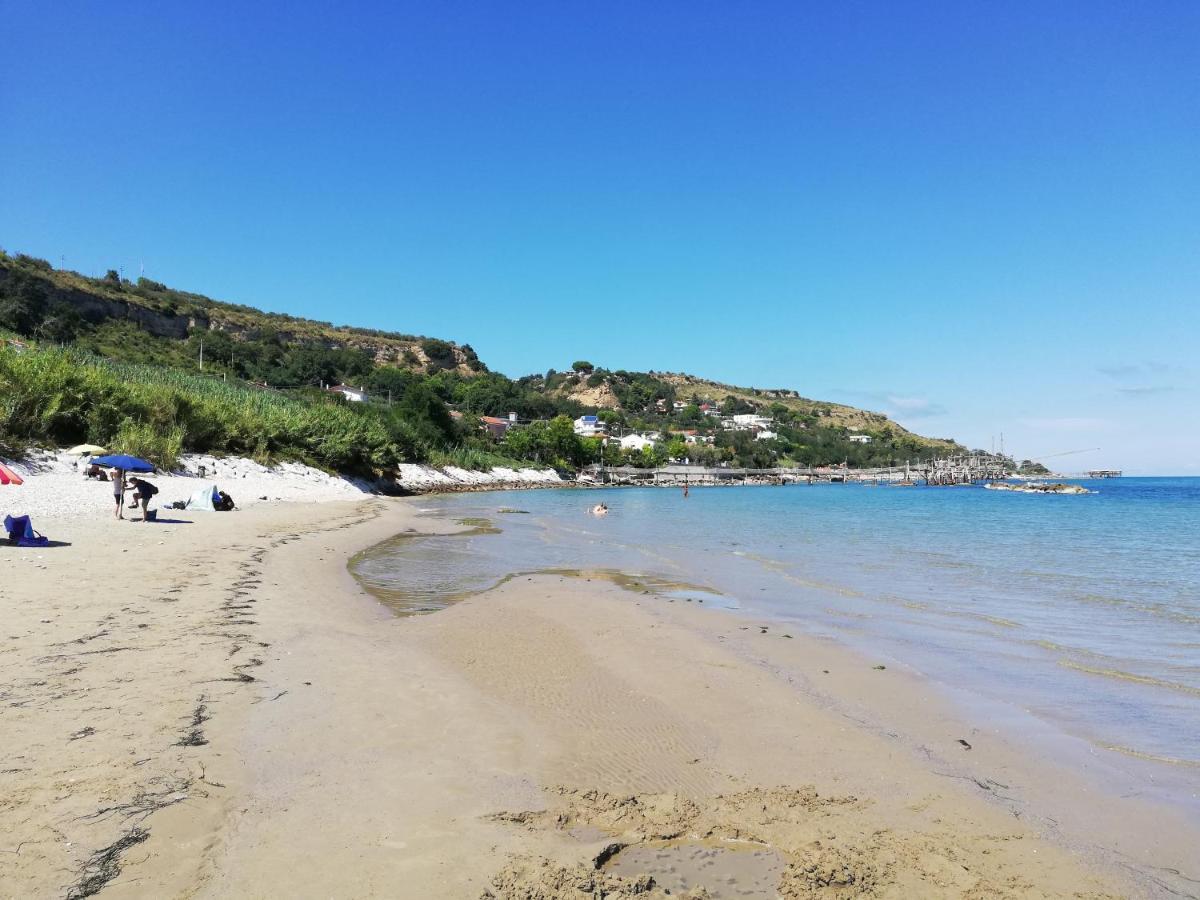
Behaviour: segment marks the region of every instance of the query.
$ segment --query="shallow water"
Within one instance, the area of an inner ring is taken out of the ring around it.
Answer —
[[[656,593],[670,583],[710,587],[732,604],[912,666],[961,695],[1010,706],[1035,717],[1052,730],[1084,739],[1094,748],[1159,768],[1148,776],[1191,793],[1194,814],[1199,812],[1200,756],[1200,479],[1124,479],[1084,483],[1098,492],[1082,496],[1030,495],[965,488],[870,488],[852,485],[714,488],[693,491],[688,499],[670,489],[536,492],[500,495],[462,495],[425,501],[431,514],[470,520],[474,530],[461,536],[398,539],[357,558],[352,568],[368,586],[405,608],[432,609],[494,585],[513,573],[546,570],[632,573]],[[597,520],[584,511],[602,499],[612,512]],[[532,515],[498,515],[498,509],[516,507]]]

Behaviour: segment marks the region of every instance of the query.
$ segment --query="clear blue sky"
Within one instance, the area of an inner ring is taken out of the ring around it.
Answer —
[[[89,3],[4,2],[0,81],[0,245],[93,274],[114,267],[227,300],[343,323],[429,334],[472,344],[490,366],[514,376],[586,359],[613,368],[682,370],[750,386],[780,386],[889,412],[914,429],[986,447],[1003,430],[1009,448],[1028,455],[1100,446],[1102,452],[1062,458],[1062,468],[1108,465],[1149,472],[1200,473],[1200,3],[575,3]]]

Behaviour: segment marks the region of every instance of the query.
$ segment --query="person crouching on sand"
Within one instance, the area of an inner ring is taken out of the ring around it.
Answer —
[[[153,497],[158,491],[155,486],[141,478],[134,477],[130,479],[134,490],[134,495],[132,507],[135,509],[140,506],[143,512],[142,522],[147,520],[146,514]]]
[[[115,507],[115,517],[119,519],[123,519],[124,493],[126,489],[125,478],[125,473],[122,469],[113,468],[111,477]]]

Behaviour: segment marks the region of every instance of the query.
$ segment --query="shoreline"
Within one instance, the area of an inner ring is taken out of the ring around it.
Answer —
[[[50,523],[70,546],[12,556],[2,622],[17,639],[0,664],[12,691],[1,713],[14,745],[8,751],[0,829],[14,836],[0,875],[0,896],[63,893],[90,876],[111,875],[104,892],[113,896],[380,895],[505,897],[575,881],[608,842],[643,845],[664,833],[764,840],[786,859],[785,896],[963,895],[1072,896],[1078,891],[1151,894],[1144,877],[1132,886],[1102,863],[1036,832],[976,777],[1013,787],[991,741],[977,739],[938,773],[962,723],[928,716],[928,685],[893,668],[881,673],[858,663],[848,651],[796,633],[785,639],[735,613],[718,613],[605,584],[543,575],[518,579],[429,616],[397,617],[359,587],[345,566],[351,555],[397,533],[457,529],[422,517],[411,501],[372,498],[327,504],[284,504],[143,531],[107,521]],[[946,744],[922,760],[862,714],[880,699],[944,732]],[[112,873],[97,867],[95,854],[133,835]],[[116,527],[132,557],[106,545]],[[822,680],[821,669],[835,671],[836,695]],[[771,810],[766,825],[750,808]]]
[[[1200,825],[1195,816],[1195,793],[1177,771],[1155,793],[1143,790],[1143,778],[1153,783],[1165,773],[1151,769],[1136,775],[1104,751],[1139,756],[1061,729],[1017,705],[944,683],[887,649],[883,653],[849,637],[808,632],[802,616],[777,610],[727,606],[724,595],[705,584],[679,584],[639,568],[638,576],[607,569],[581,569],[566,576],[566,583],[586,592],[585,581],[598,581],[633,594],[652,594],[665,611],[669,602],[676,611],[691,608],[705,618],[689,624],[710,640],[727,641],[735,635],[721,621],[734,618],[740,631],[785,636],[809,658],[832,668],[887,672],[848,683],[814,675],[816,664],[787,672],[788,681],[809,701],[836,711],[862,728],[881,734],[946,778],[957,779],[987,802],[1001,806],[1023,822],[1033,822],[1058,844],[1112,871],[1141,868],[1139,882],[1148,886],[1147,895],[1179,896],[1158,879],[1163,872],[1183,896],[1192,896],[1191,848],[1200,842]],[[549,575],[561,579],[563,569],[532,569],[503,574],[498,570],[493,585],[455,594],[451,605],[481,599],[514,580]],[[413,614],[412,597],[390,597],[387,587],[375,590],[365,583],[364,588],[402,615]],[[759,657],[759,647],[741,646],[745,660],[779,673],[784,669],[779,658]],[[452,515],[423,518],[426,523],[471,522],[461,533],[470,534],[479,523]],[[416,613],[442,614],[417,606]],[[1154,756],[1154,763],[1175,762]]]

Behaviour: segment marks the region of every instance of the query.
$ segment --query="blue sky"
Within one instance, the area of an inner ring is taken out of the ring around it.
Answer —
[[[889,412],[914,430],[986,447],[1002,431],[1008,448],[1030,456],[1098,446],[1102,451],[1062,458],[1061,467],[1200,474],[1200,104],[1200,4],[1187,3],[558,3],[270,4],[5,3],[5,52],[0,58],[0,245],[92,274],[113,267],[232,301],[348,324],[428,334],[472,344],[489,366],[514,376],[586,359],[613,368],[687,371],[748,386],[780,387]]]

